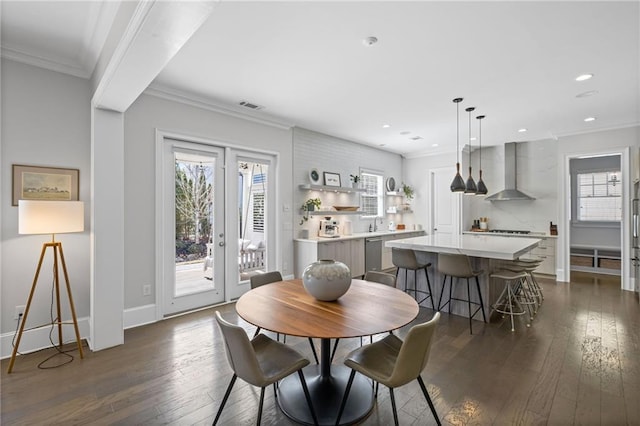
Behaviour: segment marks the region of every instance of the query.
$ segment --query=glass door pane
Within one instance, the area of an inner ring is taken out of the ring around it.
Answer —
[[[267,271],[267,235],[269,192],[269,165],[261,162],[240,160],[237,164],[238,168],[238,246],[239,252],[238,257],[240,282],[249,280],[251,276],[262,273]]]

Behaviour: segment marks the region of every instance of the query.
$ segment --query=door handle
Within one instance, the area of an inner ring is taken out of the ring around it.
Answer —
[[[221,241],[221,242],[218,243],[219,246],[222,247],[226,244],[225,243]]]

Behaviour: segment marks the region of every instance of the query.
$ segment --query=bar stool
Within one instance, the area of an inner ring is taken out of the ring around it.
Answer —
[[[503,314],[503,315],[510,315],[511,325],[511,331],[515,332],[514,321],[514,316],[525,315],[526,312],[520,303],[514,291],[515,287],[519,285],[522,280],[526,279],[527,274],[524,272],[517,272],[511,271],[504,269],[506,270],[499,270],[491,274],[490,277],[492,278],[504,280],[505,286],[503,290],[498,298],[496,303],[492,306],[492,310],[489,316],[495,311]],[[530,327],[531,318],[525,326]],[[514,311],[514,303],[518,309]]]
[[[431,301],[432,309],[435,309],[429,277],[427,270],[427,268],[431,266],[431,263],[419,263],[414,251],[410,249],[394,248],[392,250],[392,262],[397,268],[396,277],[396,281],[401,269],[405,269],[404,291],[408,293],[413,290],[414,296],[418,304],[420,304],[431,297]],[[417,283],[417,270],[424,270],[427,286],[427,290],[419,290]],[[408,270],[412,270],[414,275],[414,288],[408,288]],[[418,293],[425,294],[425,297],[418,301]]]
[[[483,321],[487,323],[484,307],[478,276],[485,272],[482,270],[473,270],[470,259],[467,255],[438,253],[438,270],[443,276],[443,282],[438,305],[438,311],[448,304],[449,314],[451,311],[451,300],[455,300],[467,302],[468,306],[470,334],[472,334],[472,318],[480,311],[482,311]],[[467,286],[467,298],[465,299],[452,297],[453,279],[455,277],[457,282],[459,278],[466,278]],[[479,302],[472,301],[470,295],[470,286],[469,279],[473,277],[475,278],[479,300]],[[442,306],[442,296],[445,290],[447,276],[450,276],[449,285],[449,300]],[[472,313],[471,304],[478,306],[476,310]]]
[[[528,270],[529,274],[528,278],[531,283],[532,289],[538,302],[538,305],[541,305],[544,298],[543,292],[542,288],[537,281],[536,277],[533,273],[542,262],[542,259],[524,259],[520,258],[516,260],[516,261],[524,265],[523,266],[534,269]]]
[[[524,272],[527,276],[519,282],[513,290],[521,305],[527,306],[529,312],[529,316],[532,320],[537,313],[541,300],[538,292],[534,283],[532,272],[536,269],[540,262],[524,262],[519,260],[515,260],[501,265],[504,269],[515,272]]]

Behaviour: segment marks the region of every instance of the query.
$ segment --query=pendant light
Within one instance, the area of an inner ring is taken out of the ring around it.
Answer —
[[[457,116],[457,147],[456,154],[457,152],[456,174],[450,186],[450,190],[453,192],[462,192],[466,189],[464,181],[460,174],[459,149],[459,104],[464,98],[456,98],[452,100],[456,104]]]
[[[481,161],[482,157],[481,148],[481,120],[485,118],[484,114],[476,117],[478,119],[479,127],[479,157],[480,161],[479,166],[479,180],[477,184],[477,190],[476,195],[485,195],[488,193],[488,189],[482,179],[482,168]]]
[[[476,109],[473,107],[469,107],[464,110],[468,112],[469,122],[469,134],[468,132],[469,140],[469,147],[468,145],[469,153],[469,175],[466,184],[464,192],[467,195],[475,195],[477,191],[477,187],[475,182],[472,176],[471,153],[472,153],[471,146],[471,112]]]

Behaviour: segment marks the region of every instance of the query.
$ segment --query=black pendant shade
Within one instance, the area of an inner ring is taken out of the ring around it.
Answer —
[[[471,147],[471,112],[476,109],[473,107],[469,107],[464,110],[468,112],[469,120],[469,131],[468,135],[469,139],[469,174],[466,183],[464,193],[467,195],[475,195],[477,191],[476,184],[472,176],[471,155],[472,152]]]
[[[456,104],[457,116],[457,149],[456,154],[457,152],[456,174],[451,184],[450,189],[453,192],[464,192],[466,188],[465,183],[460,173],[459,150],[459,103],[462,102],[463,98],[456,98],[452,100]]]
[[[477,188],[476,195],[485,195],[489,192],[482,178],[482,166],[481,161],[482,157],[481,146],[481,122],[486,116],[482,115],[476,117],[478,119],[479,127],[479,161],[480,159],[479,168],[479,180],[477,184]]]

